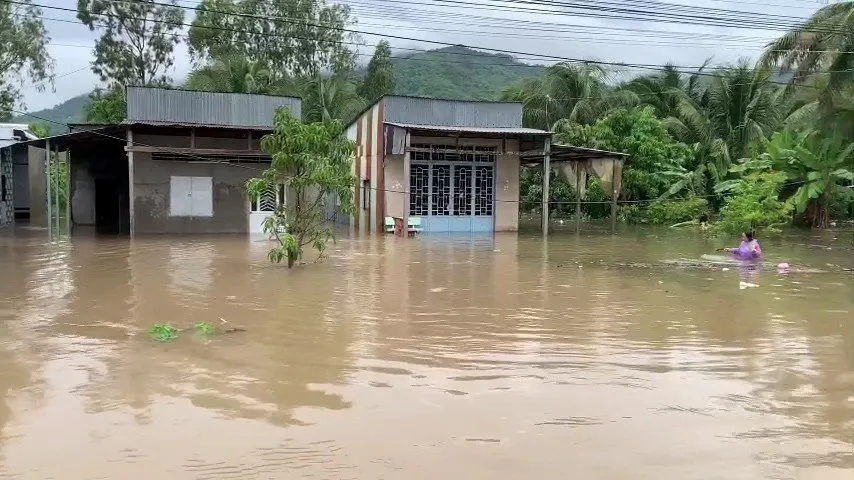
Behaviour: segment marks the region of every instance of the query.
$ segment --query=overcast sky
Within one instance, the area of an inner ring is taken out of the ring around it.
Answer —
[[[753,26],[737,28],[714,27],[646,21],[625,21],[568,15],[557,6],[536,5],[538,0],[515,0],[511,3],[491,4],[490,0],[471,0],[467,6],[460,0],[347,0],[358,22],[356,29],[403,37],[571,58],[593,59],[603,61],[655,65],[671,62],[687,67],[700,65],[707,57],[714,57],[714,63],[734,62],[743,57],[755,59],[765,44],[779,34],[780,30],[757,29]],[[34,111],[53,106],[70,98],[90,91],[100,83],[89,68],[96,32],[91,32],[75,18],[75,13],[46,8],[44,12],[45,24],[51,36],[50,53],[55,60],[55,89],[40,92],[28,82],[23,91],[27,110]],[[595,0],[606,7],[633,9],[639,5],[660,2],[701,7],[712,16],[719,9],[797,17],[807,17],[826,2],[817,0]],[[389,38],[396,56],[412,53],[412,49],[438,48],[442,45]],[[191,68],[186,46],[182,44],[176,52],[175,66],[170,73],[174,80],[181,80]],[[366,46],[360,49],[360,62],[366,62],[380,36],[361,35]],[[77,0],[33,0],[38,4],[75,9]],[[549,63],[547,59],[516,55],[528,63]],[[178,0],[182,6],[195,6],[196,0]],[[571,0],[543,0],[547,4],[571,3]],[[531,9],[552,10],[552,15],[529,12]],[[195,12],[187,10],[185,22],[190,23]],[[661,11],[675,8],[658,3]],[[739,16],[749,20],[748,14]],[[630,70],[640,74],[644,70]]]

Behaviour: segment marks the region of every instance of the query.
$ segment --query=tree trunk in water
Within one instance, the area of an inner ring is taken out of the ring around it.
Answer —
[[[828,223],[828,213],[823,200],[824,200],[823,196],[816,199],[810,200],[806,213],[808,221],[813,228],[826,228]]]
[[[288,252],[287,259],[288,264],[288,268],[292,268],[294,266],[296,259],[296,254],[294,253]]]

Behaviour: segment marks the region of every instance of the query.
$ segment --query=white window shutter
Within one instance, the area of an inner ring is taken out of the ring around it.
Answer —
[[[170,180],[170,216],[190,216],[192,213],[192,177],[172,176]]]
[[[212,196],[212,177],[192,177],[191,214],[196,217],[213,217]]]

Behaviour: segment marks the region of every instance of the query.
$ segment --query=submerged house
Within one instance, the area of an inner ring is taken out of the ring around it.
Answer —
[[[356,232],[384,232],[394,217],[405,225],[427,232],[484,232],[517,231],[519,226],[520,170],[523,166],[551,169],[562,165],[564,172],[571,171],[582,191],[588,174],[609,177],[608,189],[617,193],[625,154],[552,144],[552,132],[522,127],[522,104],[513,102],[460,101],[401,96],[384,96],[357,116],[347,127],[346,135],[358,145],[352,171],[359,181],[355,194],[357,212],[348,222]],[[548,208],[543,208],[543,230],[548,231]],[[548,176],[544,176],[544,192],[548,192]],[[615,217],[616,206],[614,202],[612,209]],[[548,201],[544,193],[543,206]]]
[[[29,126],[25,124],[0,123],[0,226],[11,224],[18,218],[29,218],[29,201],[30,193],[29,189],[28,166],[29,159],[25,148],[13,149],[12,145],[39,138],[29,130]]]
[[[360,182],[356,195],[357,212],[351,220],[354,230],[362,232],[381,232],[385,230],[386,217],[419,218],[424,232],[478,232],[513,231],[518,230],[520,151],[527,146],[542,145],[552,137],[547,131],[522,127],[522,105],[518,103],[457,101],[400,96],[384,96],[359,115],[347,128],[347,137],[357,143],[354,173]]]
[[[286,107],[295,117],[301,117],[301,100],[293,97],[203,92],[141,87],[127,87],[127,117],[122,123],[109,125],[72,125],[69,133],[42,139],[25,138],[0,150],[3,169],[15,164],[15,177],[28,179],[29,189],[15,185],[14,206],[18,205],[18,191],[28,191],[27,210],[32,226],[59,225],[59,216],[66,217],[69,232],[91,231],[122,235],[228,233],[261,233],[264,219],[287,198],[281,186],[253,199],[246,198],[245,180],[259,176],[270,166],[270,157],[259,148],[262,136],[273,131],[275,110]],[[575,186],[583,192],[588,175],[602,179],[607,191],[618,192],[624,154],[553,144],[551,132],[522,127],[522,104],[507,102],[455,101],[401,96],[385,96],[359,114],[346,128],[345,135],[358,145],[351,169],[358,183],[355,189],[355,215],[336,218],[333,204],[328,216],[362,234],[387,232],[389,224],[416,225],[424,233],[517,231],[519,226],[520,168],[558,169],[576,179]],[[59,202],[50,182],[51,156],[62,159],[68,164],[66,202]],[[549,207],[543,209],[543,230],[547,234]],[[545,175],[543,191],[548,192],[549,175]],[[543,207],[547,207],[548,197],[543,193]],[[612,203],[612,219],[616,212],[616,201]],[[4,199],[13,197],[7,188]]]
[[[76,125],[67,134],[15,144],[14,148],[29,148],[30,157],[42,155],[41,161],[35,163],[37,183],[46,181],[45,162],[47,152],[65,152],[70,166],[67,208],[68,227],[72,231],[91,229],[101,233],[136,235],[140,234],[229,233],[260,232],[263,219],[283,200],[278,191],[252,201],[246,198],[244,184],[246,180],[258,176],[269,167],[270,157],[260,149],[260,137],[272,131],[275,111],[280,107],[288,108],[298,118],[301,114],[300,98],[242,94],[203,92],[141,87],[127,87],[127,119],[119,125]]]

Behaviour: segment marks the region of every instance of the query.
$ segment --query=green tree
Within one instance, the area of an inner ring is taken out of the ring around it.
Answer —
[[[294,117],[287,109],[279,109],[276,114],[274,132],[264,137],[261,143],[262,149],[272,156],[271,166],[261,177],[247,182],[247,193],[253,197],[278,185],[284,185],[286,196],[285,202],[265,221],[264,230],[278,240],[279,246],[271,250],[268,256],[271,261],[278,263],[287,258],[289,268],[302,257],[304,248],[310,246],[323,255],[329,241],[335,239],[327,212],[337,204],[340,213],[347,215],[354,213],[353,192],[356,180],[351,171],[355,144],[341,135],[342,126],[340,122],[305,123]]]
[[[167,72],[174,62],[174,47],[179,43],[184,13],[175,0],[146,0],[124,1],[102,0],[78,0],[77,18],[93,31],[99,30],[103,33],[96,42],[92,70],[111,87],[115,85],[156,85],[169,83]]]
[[[340,4],[328,5],[325,0],[202,0],[189,32],[189,45],[192,53],[200,60],[236,55],[277,68],[274,73],[297,77],[306,76],[310,77],[322,72],[336,72],[352,70],[355,64],[355,56],[347,44],[356,39],[344,29],[353,23],[348,5]]]
[[[124,89],[118,86],[107,90],[97,89],[89,95],[89,102],[84,108],[86,121],[90,123],[101,124],[117,124],[122,122],[126,117],[127,107]]]
[[[672,182],[664,173],[682,168],[691,161],[693,151],[686,145],[673,139],[662,120],[657,118],[652,107],[647,106],[642,108],[620,109],[613,111],[593,125],[581,126],[566,120],[559,121],[555,126],[556,139],[562,143],[627,153],[630,154],[630,159],[623,171],[623,181],[622,196],[627,199],[655,199],[665,193]]]
[[[32,5],[30,0],[22,0],[16,3],[0,2],[0,121],[8,121],[16,104],[21,100],[19,88],[14,84],[22,85],[25,79],[29,78],[39,90],[45,90],[45,83],[52,83],[53,62],[46,48],[50,40],[42,21],[40,9]]]
[[[394,68],[391,59],[391,51],[389,43],[383,39],[376,47],[374,54],[369,63],[366,75],[358,89],[358,93],[369,102],[373,102],[384,95],[393,94],[395,89]]]
[[[300,88],[303,100],[303,118],[309,122],[329,122],[333,120],[347,121],[366,106],[365,100],[356,93],[356,87],[347,74],[340,73],[329,77],[325,77],[319,74],[303,82]]]

